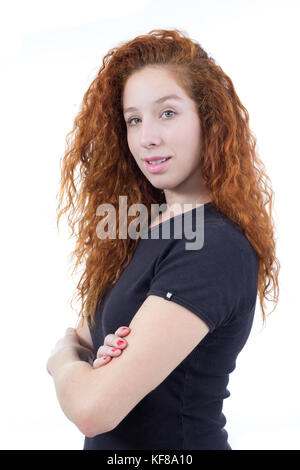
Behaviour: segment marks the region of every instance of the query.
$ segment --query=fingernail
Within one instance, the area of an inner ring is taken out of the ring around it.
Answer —
[[[112,352],[119,351],[119,349],[118,348],[114,348],[113,350],[112,348]]]
[[[105,356],[104,355],[103,360],[105,360],[110,356]]]
[[[124,327],[123,329],[122,327],[122,331],[129,331],[129,328]]]
[[[120,340],[118,342],[117,340],[117,345],[123,345],[124,343],[124,341]]]

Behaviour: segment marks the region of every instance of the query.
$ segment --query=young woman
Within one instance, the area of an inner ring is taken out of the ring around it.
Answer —
[[[65,337],[58,341],[47,363],[48,372],[52,375],[60,405],[66,415],[85,435],[84,449],[174,449],[231,449],[225,426],[226,419],[222,412],[223,400],[230,395],[227,387],[230,373],[235,369],[236,359],[246,342],[251,330],[258,293],[264,322],[265,318],[264,300],[272,290],[277,304],[279,263],[275,255],[274,227],[271,213],[273,192],[261,161],[255,151],[256,141],[249,128],[248,112],[239,100],[231,80],[199,44],[177,30],[153,30],[109,51],[98,74],[87,91],[73,129],[73,140],[64,156],[60,197],[67,193],[68,203],[58,214],[58,218],[72,206],[69,222],[73,230],[78,221],[75,268],[84,261],[84,272],[77,287],[83,303],[81,328],[67,330]],[[146,222],[138,237],[120,237],[120,196],[126,196],[127,206],[140,204],[147,209]],[[99,206],[109,203],[116,211],[115,237],[99,237]],[[194,234],[203,232],[203,243],[196,249],[187,249],[187,235],[177,236],[178,227],[184,228],[186,215]],[[118,337],[126,334],[120,325],[128,325],[127,341],[117,344]],[[165,211],[153,215],[154,204],[164,204]],[[152,158],[168,160],[161,163],[147,163]],[[166,225],[170,228],[168,238],[162,234]],[[80,172],[75,182],[76,169]],[[265,208],[270,203],[270,214]]]

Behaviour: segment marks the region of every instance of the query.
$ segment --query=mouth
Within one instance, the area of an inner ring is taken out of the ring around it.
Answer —
[[[152,161],[149,161],[145,160],[145,164],[147,169],[150,173],[158,173],[163,170],[167,165],[168,167],[168,163],[171,158],[172,157],[167,157],[163,159],[160,158]]]

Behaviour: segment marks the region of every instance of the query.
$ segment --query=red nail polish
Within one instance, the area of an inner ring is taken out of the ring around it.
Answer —
[[[124,344],[124,341],[120,340],[118,342],[117,340],[117,345],[121,345]]]
[[[106,356],[102,358],[104,359],[102,360],[106,360],[109,356]]]
[[[112,348],[112,352],[118,351],[119,349],[118,348],[114,348],[113,350]]]

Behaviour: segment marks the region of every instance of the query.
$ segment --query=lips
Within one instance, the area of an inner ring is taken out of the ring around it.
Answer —
[[[170,159],[171,157],[158,156],[155,156],[151,157],[147,157],[143,159],[143,160],[147,162],[151,161],[155,161],[165,159],[165,158]]]
[[[169,159],[170,161],[171,157],[167,157],[165,161],[160,163],[149,163],[149,161],[145,160],[146,169],[151,173],[160,173],[169,163]]]

